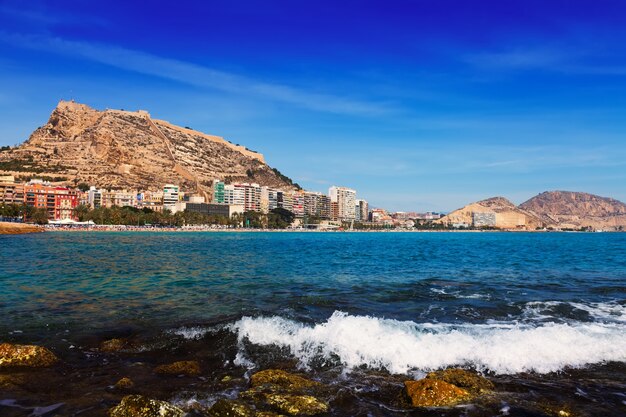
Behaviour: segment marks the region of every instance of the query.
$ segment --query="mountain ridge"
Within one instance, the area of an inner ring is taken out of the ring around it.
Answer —
[[[100,111],[83,104],[72,101],[60,101],[51,114],[47,123],[34,131],[26,141],[17,147],[0,152],[0,171],[22,175],[45,175],[66,177],[68,182],[83,182],[105,188],[159,189],[166,183],[178,183],[185,190],[201,189],[208,190],[213,179],[218,179],[230,182],[253,182],[277,188],[290,189],[298,188],[296,184],[266,163],[263,155],[219,137],[176,125],[160,119],[153,119],[146,110],[131,111],[110,109]]]
[[[495,221],[494,227],[504,229],[520,229],[533,230],[539,228],[572,229],[590,228],[597,230],[623,230],[626,226],[626,204],[618,200],[583,192],[561,191],[545,191],[531,198],[518,206],[503,197],[494,197],[471,203],[444,216],[438,222],[449,225],[456,224],[474,224],[475,213],[492,213],[496,216],[486,217],[489,221]]]

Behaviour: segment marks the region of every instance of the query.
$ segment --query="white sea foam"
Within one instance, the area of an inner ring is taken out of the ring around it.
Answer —
[[[176,329],[168,330],[167,333],[178,336],[182,337],[189,340],[195,340],[203,338],[206,334],[214,331],[216,329],[204,327],[181,327]]]
[[[587,312],[592,320],[607,323],[619,323],[626,324],[626,306],[615,302],[604,302],[590,303],[572,302],[550,301],[528,302],[524,307],[523,318],[534,320],[538,319],[543,320],[560,319],[559,314],[555,313],[558,308],[565,305]]]
[[[335,354],[344,366],[351,368],[363,365],[376,368],[383,367],[394,373],[408,373],[417,370],[430,370],[453,366],[471,366],[501,374],[509,374],[531,371],[541,373],[557,371],[567,367],[578,367],[606,361],[626,361],[626,327],[621,323],[546,323],[540,324],[502,323],[454,325],[450,324],[423,324],[364,316],[355,316],[336,311],[326,322],[310,326],[280,317],[244,317],[229,327],[241,341],[247,340],[253,344],[286,347],[299,359],[302,366],[307,367],[316,359],[324,358],[329,359]]]

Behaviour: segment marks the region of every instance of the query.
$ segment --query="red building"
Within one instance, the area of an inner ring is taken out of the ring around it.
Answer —
[[[67,219],[78,220],[73,209],[79,205],[79,192],[66,187],[52,186],[41,183],[29,183],[24,186],[24,201],[27,206],[47,209],[49,220],[62,220]]]

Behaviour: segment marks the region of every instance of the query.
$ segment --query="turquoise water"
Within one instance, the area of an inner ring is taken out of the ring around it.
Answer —
[[[626,298],[626,234],[444,233],[64,233],[0,237],[2,262],[0,266],[0,315],[12,319],[1,324],[1,331],[42,326],[74,326],[107,327],[130,323],[158,325],[242,315],[277,314],[304,320],[322,320],[337,310],[360,315],[370,315],[401,320],[480,323],[492,319],[521,318],[527,302],[558,301],[584,303],[612,303],[622,307]],[[569,319],[592,320],[592,316],[584,310],[563,307],[554,313],[557,321]]]
[[[624,392],[625,379],[615,379],[613,372],[623,373],[626,360],[626,234],[590,233],[141,233],[52,233],[0,237],[0,333],[5,340],[52,345],[62,353],[74,345],[88,345],[93,338],[125,335],[147,339],[167,335],[190,341],[206,340],[231,367],[252,368],[266,360],[257,348],[279,349],[279,354],[297,361],[299,368],[317,372],[330,366],[348,370],[368,368],[409,375],[450,366],[468,366],[499,377],[529,373],[545,377],[570,370],[597,371],[613,385],[613,392]],[[626,399],[617,396],[603,399],[614,413]]]

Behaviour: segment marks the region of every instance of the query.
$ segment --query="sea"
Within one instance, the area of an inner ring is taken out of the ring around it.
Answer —
[[[49,347],[62,361],[58,366],[40,370],[0,370],[0,416],[105,416],[123,395],[111,387],[123,376],[133,379],[137,393],[185,407],[208,408],[220,398],[233,399],[248,387],[250,374],[263,369],[280,368],[305,375],[331,387],[329,416],[626,416],[626,233],[427,232],[50,232],[37,234],[0,237],[0,341]],[[484,375],[496,385],[493,392],[473,402],[449,408],[408,409],[399,402],[404,380],[423,378],[428,372],[451,367],[468,369]],[[165,378],[152,372],[156,366],[180,360],[199,360],[201,376]],[[119,352],[103,352],[100,344],[116,337],[128,344]]]

